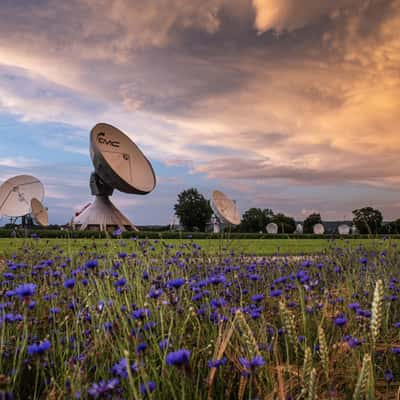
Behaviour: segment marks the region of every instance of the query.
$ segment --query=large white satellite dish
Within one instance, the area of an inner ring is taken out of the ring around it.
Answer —
[[[271,222],[266,225],[266,230],[268,234],[277,234],[278,232],[278,225],[275,223]]]
[[[44,193],[44,188],[42,183],[36,178],[30,175],[19,175],[9,179],[2,184],[0,188],[0,216],[4,215],[13,218],[23,217],[31,212],[31,201],[34,197],[40,201],[43,201]]]
[[[320,223],[318,223],[314,225],[313,230],[314,234],[319,235],[323,235],[325,231],[325,230],[324,226]]]
[[[118,228],[125,230],[138,230],[112,203],[109,198],[112,194],[114,189],[127,193],[139,194],[143,195],[149,193],[155,188],[156,178],[151,164],[134,142],[120,130],[108,124],[98,123],[90,132],[90,154],[95,170],[90,177],[90,185],[91,191],[95,198],[94,202],[73,219],[73,225],[82,230],[87,229],[107,230]]]
[[[241,220],[240,213],[234,201],[228,198],[225,194],[217,190],[213,190],[211,197],[211,207],[214,213],[213,223],[213,227],[214,233],[219,233],[222,225],[239,225]]]
[[[31,213],[34,219],[39,225],[44,226],[48,226],[48,214],[47,210],[39,200],[35,198],[31,198]]]
[[[338,226],[338,233],[341,235],[349,235],[350,233],[351,227],[346,224],[342,224]]]

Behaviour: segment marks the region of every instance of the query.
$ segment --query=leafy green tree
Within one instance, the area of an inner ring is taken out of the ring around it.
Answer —
[[[375,234],[380,232],[382,227],[383,218],[382,213],[378,210],[368,206],[360,209],[357,209],[352,212],[354,216],[353,223],[361,234]]]
[[[322,223],[322,219],[320,214],[318,213],[313,213],[309,215],[304,221],[303,229],[304,233],[313,233],[313,229],[314,225],[319,224],[317,223]]]
[[[400,232],[400,219],[397,219],[397,220],[389,222],[389,223],[383,225],[381,229],[381,233],[388,234],[399,234]]]
[[[296,229],[296,224],[294,219],[293,218],[282,213],[277,213],[279,214],[274,215],[272,219],[272,222],[276,223],[278,226],[278,232],[281,233],[293,233]]]
[[[245,212],[242,216],[240,227],[240,232],[257,232],[264,231],[266,226],[272,219],[274,215],[272,210],[270,209],[251,208]]]
[[[185,230],[190,231],[197,230],[204,231],[207,223],[209,222],[212,215],[212,210],[208,200],[195,188],[191,188],[181,192],[178,196],[178,200],[174,207],[175,213],[178,217]]]

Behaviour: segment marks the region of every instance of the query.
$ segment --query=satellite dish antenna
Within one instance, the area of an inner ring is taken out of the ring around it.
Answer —
[[[233,225],[235,226],[240,224],[240,213],[237,207],[235,202],[227,197],[223,192],[217,190],[213,190],[211,197],[211,207],[214,213],[212,220],[214,233],[219,233],[221,229],[222,225]]]
[[[34,219],[39,225],[44,226],[48,226],[48,214],[47,210],[39,200],[35,198],[31,198],[31,213]]]
[[[352,228],[346,224],[342,224],[338,226],[338,233],[341,235],[349,235],[350,233],[350,229]]]
[[[23,223],[26,215],[30,214],[31,210],[31,200],[34,198],[42,202],[44,195],[44,188],[42,183],[36,178],[30,175],[20,175],[11,178],[4,182],[0,187],[0,216],[3,215],[15,220],[20,217],[22,217]]]
[[[314,225],[313,230],[314,234],[319,235],[323,235],[325,231],[325,230],[324,226],[320,223],[316,223],[318,224]]]
[[[296,229],[295,233],[302,234],[303,232],[303,225],[299,223],[299,224],[296,225]]]
[[[267,233],[270,234],[277,234],[278,232],[278,225],[276,223],[270,222],[272,223],[267,224],[266,229]]]
[[[127,217],[118,210],[109,199],[115,189],[122,192],[142,195],[150,193],[156,187],[156,179],[152,165],[134,142],[120,130],[108,124],[98,123],[90,132],[90,155],[95,169],[90,178],[90,185],[91,191],[95,198],[94,202],[73,219],[73,225],[82,230],[86,229],[111,230],[118,228],[122,230],[138,230]]]

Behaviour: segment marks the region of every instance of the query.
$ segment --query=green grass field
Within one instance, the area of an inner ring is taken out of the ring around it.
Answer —
[[[241,253],[261,256],[266,255],[273,255],[278,253],[282,255],[310,254],[320,253],[325,250],[330,246],[339,247],[356,247],[361,244],[367,247],[384,248],[394,244],[399,244],[399,239],[388,240],[376,239],[353,239],[349,240],[343,239],[336,240],[316,239],[270,239],[266,240],[258,239],[237,239],[233,240],[225,239],[199,239],[194,241],[203,248],[207,253],[218,254],[224,249],[233,250],[237,253]],[[40,239],[41,246],[50,248],[56,245],[64,249],[65,251],[74,253],[80,249],[85,245],[92,246],[94,242],[99,247],[103,246],[108,242],[116,242],[118,239]],[[34,239],[10,239],[0,239],[0,256],[4,256],[11,253],[22,245],[24,240],[31,241]],[[173,244],[177,247],[183,243],[190,244],[190,239],[168,239],[163,241],[164,243]],[[125,239],[126,251],[133,250],[137,244],[131,240]],[[152,238],[149,242],[155,242]]]

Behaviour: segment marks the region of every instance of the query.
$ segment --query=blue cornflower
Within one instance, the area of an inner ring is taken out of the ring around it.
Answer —
[[[136,350],[139,353],[144,352],[146,350],[148,346],[146,342],[142,342],[137,345]]]
[[[189,364],[189,361],[191,353],[189,350],[183,349],[181,349],[176,351],[168,353],[166,357],[166,361],[167,365],[181,366],[185,366]]]
[[[148,331],[152,329],[156,326],[156,323],[154,321],[150,321],[148,322],[143,325],[143,329],[146,331]]]
[[[252,296],[251,299],[254,302],[259,302],[263,300],[264,299],[264,295],[262,294],[256,294]]]
[[[227,362],[226,356],[221,359],[209,360],[208,363],[207,362],[209,368],[217,368],[222,365],[225,365]]]
[[[95,398],[101,397],[102,395],[111,391],[115,389],[119,383],[119,381],[116,377],[106,382],[106,381],[102,380],[97,383],[93,383],[92,385],[88,390],[89,395]]]
[[[85,267],[89,269],[93,269],[97,267],[98,265],[98,260],[96,259],[92,259],[94,260],[88,260],[85,265]]]
[[[125,286],[126,282],[127,284],[127,279],[123,278],[118,279],[115,283],[114,281],[114,286],[117,287],[121,287]]]
[[[152,288],[149,293],[149,297],[153,298],[157,298],[161,296],[163,292],[161,289],[154,289]]]
[[[370,310],[367,310],[357,309],[356,312],[357,315],[362,316],[368,318],[370,318],[372,314]]]
[[[103,326],[104,330],[107,332],[108,332],[112,331],[113,325],[113,323],[109,321],[108,321],[104,323]]]
[[[184,278],[176,278],[178,279],[173,279],[169,281],[168,280],[167,287],[169,288],[173,288],[177,289],[181,287],[186,282]]]
[[[159,347],[161,351],[164,351],[169,345],[169,339],[167,338],[165,339],[160,341],[159,343]]]
[[[345,315],[341,315],[337,317],[336,317],[334,321],[335,325],[338,326],[343,326],[347,323],[347,319]]]
[[[384,380],[387,382],[392,382],[394,380],[394,376],[390,369],[386,369],[385,373],[384,374]]]
[[[146,308],[141,308],[134,311],[133,311],[132,315],[134,319],[140,319],[140,320],[150,316],[150,310]]]
[[[75,279],[73,278],[69,278],[64,281],[64,287],[68,289],[72,289],[75,285]]]
[[[14,294],[18,295],[21,298],[25,298],[33,296],[36,290],[36,285],[31,283],[26,283],[28,284],[22,284],[17,287],[14,291]]]
[[[45,353],[51,346],[51,345],[50,341],[46,339],[38,344],[34,344],[30,345],[27,346],[27,351],[29,355],[36,355],[36,354],[40,355]]]
[[[278,297],[284,292],[280,289],[273,289],[275,290],[271,290],[270,293],[270,297]]]
[[[391,348],[391,352],[395,354],[400,354],[400,347],[393,347],[395,348]]]
[[[18,322],[23,321],[23,316],[20,314],[15,314],[15,315],[12,313],[7,313],[4,318],[5,322]]]
[[[357,302],[353,303],[348,304],[348,308],[355,311],[360,308],[360,304]]]
[[[249,371],[253,371],[257,368],[265,365],[265,361],[262,356],[256,356],[252,359],[251,360],[244,357],[239,357],[238,359],[240,363],[245,369]]]
[[[362,344],[362,341],[356,338],[351,336],[352,335],[349,335],[344,338],[347,342],[350,348],[354,349],[356,347]]]
[[[148,271],[144,271],[142,275],[142,279],[144,280],[148,280],[149,279],[149,275]]]
[[[224,283],[226,282],[226,278],[225,275],[221,274],[220,275],[212,276],[209,278],[208,283],[210,283],[214,285],[221,284],[219,283]]]
[[[122,358],[121,360],[116,363],[112,366],[110,371],[112,374],[126,379],[128,376],[127,366],[127,362],[126,358]],[[136,363],[135,363],[131,365],[131,370],[135,372],[137,372],[138,368]]]
[[[140,391],[143,397],[147,397],[145,396],[149,393],[152,393],[156,388],[156,384],[152,381],[150,381],[146,383],[142,383],[140,386]]]
[[[122,235],[122,229],[120,228],[118,228],[114,231],[113,232],[112,234],[114,237],[118,237]]]
[[[213,308],[217,308],[224,307],[227,303],[225,299],[223,298],[220,298],[216,299],[212,299],[210,302],[210,303]]]

